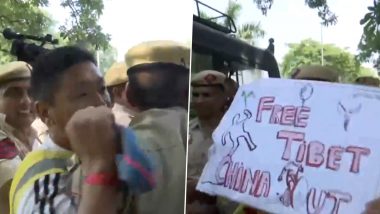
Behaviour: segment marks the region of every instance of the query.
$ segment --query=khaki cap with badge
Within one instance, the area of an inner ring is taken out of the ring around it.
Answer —
[[[32,68],[28,63],[20,61],[15,61],[0,66],[0,84],[3,84],[12,81],[24,79],[27,79],[31,77],[31,72]]]
[[[116,62],[107,70],[104,76],[104,79],[106,87],[114,86],[128,82],[127,69],[127,67],[125,63],[123,62]]]
[[[379,78],[375,76],[363,75],[364,76],[360,76],[354,81],[358,84],[362,85],[378,87],[380,86],[380,82]]]
[[[181,213],[184,209],[184,191],[186,170],[185,166],[186,162],[186,153],[184,147],[187,135],[187,111],[179,107],[165,109],[155,108],[145,110],[136,115],[130,124],[130,128],[134,130],[139,141],[141,149],[147,153],[149,157],[155,160],[155,169],[157,173],[156,179],[157,187],[153,190],[147,193],[142,194],[138,199],[138,208],[141,213]],[[153,65],[157,63],[170,63],[188,68],[190,61],[190,49],[182,44],[172,41],[158,40],[156,41],[149,41],[141,43],[129,49],[125,56],[125,61],[128,68],[127,75],[131,75],[131,71],[139,65]]]
[[[180,43],[174,41],[164,40],[158,40],[156,41],[149,41],[141,43],[129,49],[125,56],[125,62],[129,68],[140,64],[155,63],[160,62],[167,63],[171,63],[188,67],[190,59],[190,49],[184,45]]]
[[[339,82],[339,76],[336,71],[328,67],[319,65],[309,65],[307,66],[302,66],[298,68],[295,69],[292,75],[292,79],[317,80],[321,81],[334,82]]]
[[[193,87],[200,86],[213,86],[220,85],[224,87],[225,85],[226,79],[226,75],[220,72],[213,70],[205,70],[196,74],[192,77],[191,84]]]

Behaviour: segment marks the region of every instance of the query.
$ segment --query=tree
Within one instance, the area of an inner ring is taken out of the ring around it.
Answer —
[[[104,74],[116,61],[118,53],[117,52],[116,48],[115,48],[111,46],[109,48],[103,51],[100,51],[98,52],[99,56],[99,65],[100,71]]]
[[[263,29],[261,28],[260,23],[250,22],[248,23],[244,23],[240,25],[237,26],[237,37],[251,44],[252,45],[254,45],[256,39],[264,37],[265,33]],[[241,14],[242,6],[238,2],[233,0],[229,0],[227,8],[225,12],[226,16],[227,15],[236,23]],[[231,21],[227,18],[225,18],[222,22],[218,21],[218,19],[211,17],[206,13],[204,11],[200,11],[200,17],[214,22],[225,26],[229,26]]]
[[[343,82],[352,82],[363,72],[367,72],[368,69],[361,67],[359,61],[357,61],[354,55],[334,45],[330,44],[323,44],[324,58],[324,64],[333,68],[338,71],[341,77]],[[321,64],[321,50],[322,46],[319,42],[309,39],[307,39],[298,44],[289,44],[290,51],[285,55],[282,65],[282,73],[284,77],[289,77],[293,70],[299,66],[317,64]]]
[[[97,23],[104,7],[102,0],[61,0],[61,6],[70,9],[70,17],[67,19],[65,24],[59,27],[60,32],[54,32],[53,28],[55,23],[56,23],[51,16],[46,10],[49,5],[49,0],[3,0],[0,6],[0,30],[9,27],[14,31],[31,35],[42,36],[47,33],[59,36],[61,41],[65,41],[65,44],[74,44],[85,41],[95,49],[107,49],[109,45],[110,37],[108,34],[104,34],[101,27]],[[16,59],[8,54],[11,43],[0,36],[0,63]]]
[[[251,44],[252,45],[254,45],[256,39],[264,37],[265,33],[263,29],[261,28],[260,23],[248,22],[250,23],[244,23],[240,25],[237,26],[237,37]],[[239,18],[241,13],[242,7],[238,2],[233,0],[229,0],[228,5],[226,10],[226,14],[233,20],[237,22]],[[225,25],[228,25],[228,19],[225,19],[224,22]]]
[[[380,19],[380,0],[374,0],[373,5],[368,7],[368,13],[365,14],[360,22],[361,25],[363,25],[363,33],[360,41],[358,46],[360,53],[355,57],[362,62],[365,61],[367,62],[373,60],[375,67],[380,68],[380,35],[379,31]],[[305,0],[305,3],[309,8],[318,10],[318,15],[321,19],[323,24],[326,26],[333,25],[337,23],[337,17],[329,8],[327,4],[327,0]],[[265,16],[273,4],[274,0],[252,0],[262,12]]]

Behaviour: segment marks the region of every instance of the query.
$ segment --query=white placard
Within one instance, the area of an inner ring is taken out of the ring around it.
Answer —
[[[213,134],[214,143],[209,152],[209,160],[198,183],[197,189],[212,195],[224,196],[232,200],[273,213],[343,213],[362,213],[366,203],[379,195],[380,165],[380,89],[368,87],[320,82],[272,79],[263,79],[240,87],[230,108]]]

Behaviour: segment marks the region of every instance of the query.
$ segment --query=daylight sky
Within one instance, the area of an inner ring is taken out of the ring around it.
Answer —
[[[243,5],[242,13],[237,23],[253,22],[260,22],[263,28],[266,32],[266,37],[258,42],[258,46],[265,49],[268,45],[268,38],[273,37],[275,41],[275,55],[277,60],[281,62],[284,55],[287,53],[288,49],[286,44],[299,42],[304,39],[311,38],[321,42],[321,21],[318,16],[316,10],[309,9],[305,4],[305,0],[275,0],[271,10],[269,10],[267,16],[263,16],[261,12],[251,0],[237,0]],[[360,40],[363,28],[358,22],[362,19],[367,11],[367,7],[371,5],[373,1],[369,0],[327,0],[331,9],[338,17],[338,22],[335,26],[323,27],[323,43],[332,43],[342,48],[347,48],[352,53],[357,53],[357,47]],[[203,2],[215,8],[224,12],[228,4],[228,0],[200,0]]]
[[[151,40],[172,40],[184,43],[190,45],[192,32],[192,15],[191,8],[194,6],[192,0],[104,0],[105,7],[103,13],[99,22],[105,32],[110,34],[112,38],[111,43],[118,51],[118,61],[123,60],[124,55],[130,47],[144,41]],[[53,15],[56,20],[64,20],[68,16],[67,11],[62,9],[59,5],[59,1],[51,1],[52,3],[48,10]]]
[[[100,23],[106,32],[112,35],[111,44],[118,49],[118,60],[122,60],[125,53],[130,47],[137,43],[148,40],[161,39],[170,39],[190,44],[192,31],[192,14],[194,11],[195,5],[193,0],[104,0],[105,6],[104,12],[100,20]],[[302,39],[311,38],[321,42],[321,21],[317,15],[317,11],[309,9],[304,3],[304,0],[274,0],[274,4],[267,16],[263,16],[252,2],[252,0],[238,0],[243,6],[241,15],[237,21],[237,25],[247,22],[260,22],[263,28],[266,32],[266,37],[258,41],[258,46],[265,49],[268,45],[268,39],[272,36],[275,40],[275,57],[281,64],[283,56],[288,52],[287,44],[300,42]],[[338,22],[335,26],[323,27],[323,43],[332,43],[342,48],[345,48],[353,54],[357,53],[357,47],[363,29],[359,22],[366,12],[372,0],[328,0],[331,10],[335,12],[338,17]],[[55,3],[51,4],[49,10],[57,20],[64,20],[67,14],[59,5],[59,1],[50,1]],[[229,0],[200,0],[203,2],[221,11],[225,11]]]

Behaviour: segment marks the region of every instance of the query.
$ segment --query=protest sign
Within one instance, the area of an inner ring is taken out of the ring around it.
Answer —
[[[365,208],[366,203],[379,196],[380,191],[380,89],[368,87],[320,82],[272,79],[264,79],[240,87],[230,108],[213,134],[214,143],[209,151],[209,160],[204,169],[197,186],[197,190],[213,195],[223,196],[240,203],[273,213],[361,213]]]

